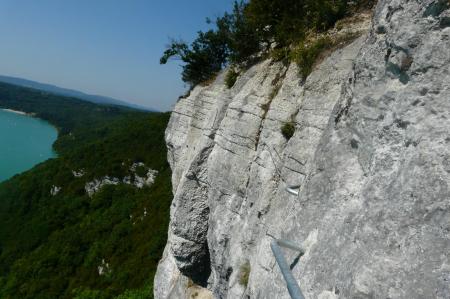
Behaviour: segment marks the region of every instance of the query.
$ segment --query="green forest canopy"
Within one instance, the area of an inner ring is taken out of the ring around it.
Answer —
[[[166,161],[166,149],[164,141],[164,133],[169,117],[169,113],[147,113],[117,106],[104,106],[21,87],[0,83],[0,107],[26,111],[50,122],[58,128],[59,135],[54,147],[59,157],[40,164],[28,171],[0,184],[0,298],[84,298],[153,298],[152,289],[153,277],[166,242],[171,196],[170,169]],[[86,194],[85,183],[107,175],[121,179],[130,174],[130,166],[136,162],[141,162],[158,172],[154,185],[141,189],[125,184],[105,186],[91,198]],[[53,186],[61,187],[61,191],[53,197],[49,192]],[[81,177],[75,177],[72,171],[82,170],[86,173]],[[103,274],[99,275],[99,266],[104,267]]]

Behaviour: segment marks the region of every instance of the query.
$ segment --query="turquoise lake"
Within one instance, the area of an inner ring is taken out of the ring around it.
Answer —
[[[57,130],[48,123],[42,120],[28,116],[0,109],[0,182],[6,180],[14,175],[30,169],[37,164],[55,156],[52,146],[57,137]]]

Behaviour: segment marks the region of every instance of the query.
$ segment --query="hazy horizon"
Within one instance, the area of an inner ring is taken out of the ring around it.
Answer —
[[[215,18],[231,8],[232,0],[209,1],[203,0],[192,2],[178,0],[173,2],[136,0],[137,1],[101,0],[93,2],[87,0],[71,1],[44,0],[39,2],[28,0],[0,0],[0,31],[4,42],[0,50],[0,75],[16,77],[80,91],[85,93],[110,97],[146,107],[164,111],[169,110],[186,88],[181,80],[179,63],[174,62],[166,65],[159,65],[159,59],[170,38],[179,38],[189,42],[196,36],[197,31],[207,29],[206,17]]]

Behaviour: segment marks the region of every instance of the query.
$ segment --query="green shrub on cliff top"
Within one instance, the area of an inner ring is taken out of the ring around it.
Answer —
[[[215,28],[205,32],[200,31],[197,38],[189,46],[186,42],[173,41],[164,53],[160,61],[164,65],[170,58],[175,57],[180,59],[184,62],[182,74],[182,79],[192,86],[207,81],[225,66],[231,63],[241,64],[246,66],[266,56],[269,51],[279,58],[286,58],[292,45],[301,44],[310,33],[317,33],[325,31],[334,26],[337,21],[363,7],[371,7],[375,0],[358,0],[354,1],[344,0],[251,0],[235,2],[231,13],[226,13],[215,21]],[[320,48],[309,48],[299,52],[309,56],[296,60],[305,62],[306,68],[310,70],[313,64],[312,60],[318,57],[317,53],[322,45],[316,45]]]

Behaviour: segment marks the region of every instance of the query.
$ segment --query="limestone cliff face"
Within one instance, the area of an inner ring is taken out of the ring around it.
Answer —
[[[296,67],[265,61],[254,66],[240,76],[232,89],[225,88],[223,73],[209,86],[195,88],[189,97],[181,99],[175,106],[166,134],[174,193],[168,242],[155,279],[155,298],[290,298],[269,246],[272,237],[288,239],[304,247],[306,252],[294,267],[293,272],[306,298],[450,298],[450,13],[448,1],[380,0],[365,34],[351,44],[330,54],[303,83]],[[281,134],[281,125],[292,120],[297,124],[294,136],[288,140]],[[284,190],[290,185],[301,185],[299,196],[292,196]],[[289,261],[295,260],[295,254],[286,251]],[[249,272],[248,284],[241,277]]]

